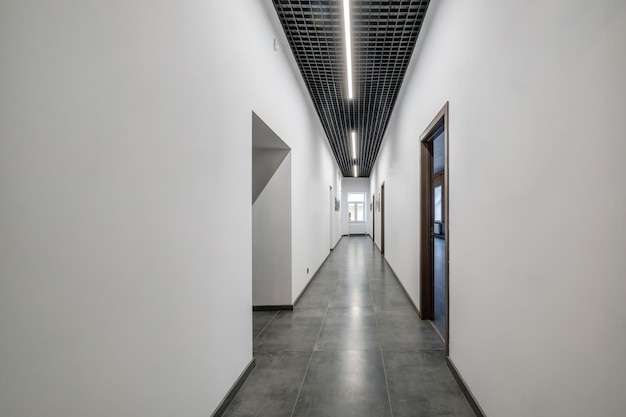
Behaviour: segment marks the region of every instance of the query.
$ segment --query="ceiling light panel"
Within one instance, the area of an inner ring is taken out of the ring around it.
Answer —
[[[346,65],[348,89],[348,98],[353,100],[353,88],[352,65],[351,36],[350,11],[350,0],[343,0],[344,8],[344,35],[346,46]]]
[[[359,176],[369,176],[378,152],[430,1],[392,0],[350,0],[350,15],[353,100],[349,100],[346,43],[343,0],[272,0],[299,68],[321,121],[338,164],[344,176],[353,176],[355,159],[359,169]],[[351,133],[358,130],[358,152],[355,158],[351,154]]]

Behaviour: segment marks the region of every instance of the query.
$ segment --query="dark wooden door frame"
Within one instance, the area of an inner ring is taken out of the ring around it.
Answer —
[[[433,179],[433,139],[444,130],[444,177],[443,198],[445,225],[445,282],[446,291],[445,346],[446,356],[449,355],[449,254],[450,228],[449,205],[449,131],[448,123],[449,117],[449,105],[447,101],[443,107],[420,136],[420,161],[421,165],[420,192],[420,306],[420,318],[426,320],[434,320],[434,254],[433,241],[434,237],[433,222],[433,200],[434,200],[432,183]]]
[[[376,221],[375,223],[376,211],[376,200],[375,193],[374,191],[374,196],[372,196],[372,214],[371,212],[372,218],[372,240],[375,245],[375,235],[376,237],[375,231]]]
[[[424,320],[434,320],[434,252],[433,245],[434,241],[432,220],[433,216],[432,174],[433,168],[433,143],[428,137],[426,140],[421,140],[421,152],[420,163],[421,167],[420,190],[420,304],[419,308],[420,314],[420,318]]]
[[[382,182],[381,187],[381,199],[380,203],[381,207],[381,254],[385,255],[385,182]]]
[[[330,225],[329,227],[330,239],[329,243],[331,252],[334,248],[333,241],[333,232],[334,214],[335,210],[334,206],[335,200],[335,196],[333,192],[333,188],[332,185],[329,185],[330,208]]]

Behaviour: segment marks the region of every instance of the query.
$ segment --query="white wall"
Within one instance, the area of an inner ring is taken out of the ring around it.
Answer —
[[[337,168],[335,173],[335,177],[333,183],[329,185],[329,196],[329,216],[331,224],[331,227],[329,231],[329,247],[332,251],[342,237],[342,214],[341,210],[342,192],[342,187],[343,177],[339,169]],[[340,205],[339,210],[336,211],[335,200],[339,201]]]
[[[601,0],[591,7],[579,0],[544,2],[501,2],[446,0],[432,3],[370,183],[377,189],[385,180],[386,202],[386,256],[413,299],[419,301],[418,286],[419,136],[447,100],[450,104],[450,219],[450,356],[488,416],[622,416],[626,401],[622,392],[626,382],[626,312],[623,307],[626,296],[626,229],[621,219],[626,211],[626,194],[623,183],[626,176],[626,119],[622,116],[626,105],[626,3],[619,1]]]
[[[292,243],[291,223],[292,225],[291,198],[292,191],[291,184],[291,156],[287,155],[256,200],[252,207],[252,301],[254,306],[292,305],[291,255]]]
[[[328,252],[328,238],[314,233],[322,226],[329,230],[328,193],[336,168],[319,122],[293,62],[270,1],[205,1],[151,2],[143,0],[27,2],[9,0],[0,3],[0,307],[0,416],[210,416],[251,359],[251,110],[255,112],[292,146],[294,213],[293,218],[294,292],[300,292],[306,281],[305,267],[317,268]],[[278,52],[272,51],[274,37],[282,46]]]
[[[370,182],[369,178],[355,178],[345,177],[343,180],[343,184],[341,202],[341,226],[343,235],[356,234],[364,233],[365,234],[370,234],[372,220],[372,213],[369,209],[369,204],[371,200],[371,196],[369,188]],[[365,211],[366,221],[363,225],[357,224],[350,225],[348,218],[348,194],[353,192],[361,192],[366,194]]]
[[[334,157],[331,157],[330,148],[317,118],[314,125],[319,127],[319,134],[298,146],[292,146],[292,217],[293,221],[292,238],[293,243],[292,260],[292,300],[296,300],[330,252],[329,244],[331,215],[329,205],[329,186],[335,184],[334,191],[340,188],[335,175],[337,167]],[[332,230],[340,230],[338,222]],[[299,130],[297,123],[290,127]],[[341,236],[336,236],[335,245]],[[339,221],[336,216],[334,220]]]

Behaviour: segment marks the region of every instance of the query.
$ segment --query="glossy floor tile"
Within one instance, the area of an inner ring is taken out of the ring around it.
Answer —
[[[385,351],[385,364],[389,386],[389,392],[392,406],[395,416],[474,416],[473,410],[467,402],[454,378],[445,364],[444,352],[432,350],[414,351],[393,351]]]
[[[316,417],[383,417],[414,416],[418,417],[475,416],[445,363],[443,342],[430,322],[420,320],[392,271],[369,237],[353,237],[343,238],[315,276],[293,311],[254,312],[254,353],[257,365],[223,415],[231,417],[255,416]]]
[[[224,415],[232,417],[261,416],[291,417],[302,382],[310,361],[310,352],[282,352],[272,353],[258,352],[254,355],[256,359],[256,367],[228,408]]]
[[[310,417],[317,416],[348,416],[361,417],[370,416],[382,417],[392,415],[387,390],[383,362],[380,350],[361,351],[347,350],[337,351],[313,352],[310,365],[293,415]]]
[[[322,329],[315,345],[315,350],[335,351],[358,350],[380,350],[375,313],[373,307],[353,307],[351,308],[330,308],[327,313]]]
[[[326,309],[304,308],[298,308],[293,311],[283,310],[278,312],[276,315],[254,342],[254,352],[307,351],[312,351],[319,334],[326,313]]]
[[[254,312],[253,317],[253,339],[256,339],[269,323],[276,315],[278,311],[257,311],[259,312]]]

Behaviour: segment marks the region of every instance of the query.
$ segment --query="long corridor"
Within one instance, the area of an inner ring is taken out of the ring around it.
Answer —
[[[343,237],[321,268],[293,311],[254,312],[254,351],[256,366],[223,415],[231,417],[255,416],[282,417],[301,416],[314,417],[396,417],[475,416],[445,362],[443,343],[429,322],[419,319],[393,273],[369,237]]]

